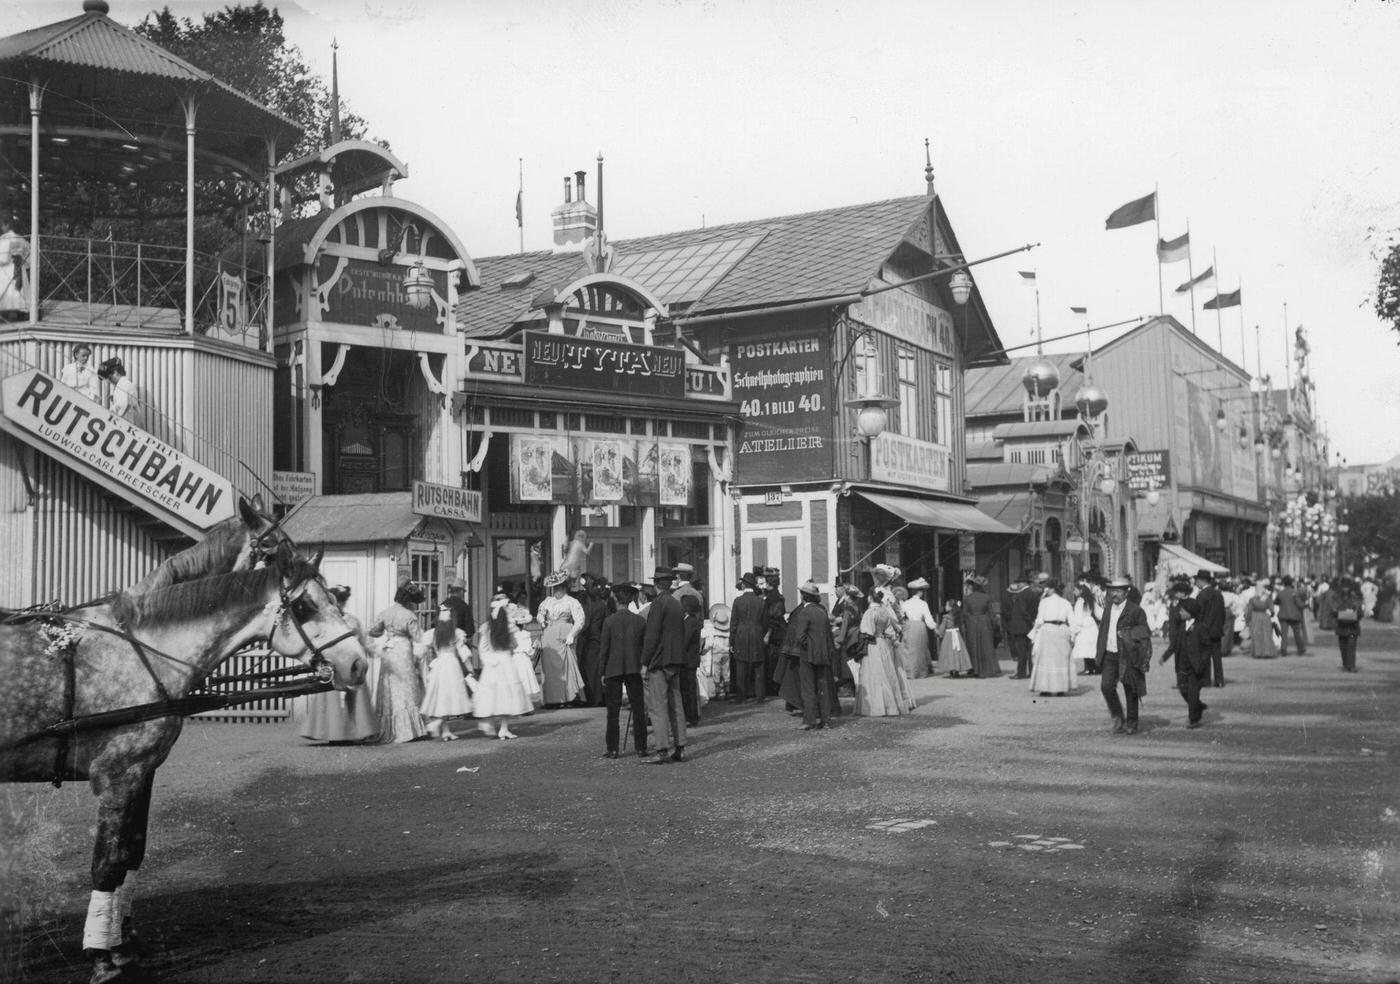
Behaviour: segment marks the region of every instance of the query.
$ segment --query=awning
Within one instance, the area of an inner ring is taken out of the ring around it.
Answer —
[[[1164,572],[1169,576],[1179,573],[1185,573],[1193,575],[1200,570],[1207,570],[1215,574],[1229,573],[1228,568],[1213,562],[1177,544],[1161,543],[1158,561],[1159,575]]]
[[[1026,491],[1006,493],[996,493],[980,496],[976,505],[978,511],[995,520],[1018,530],[1025,529],[1032,507],[1031,493]]]
[[[952,531],[1019,535],[1019,531],[993,519],[971,505],[919,498],[908,498],[861,491],[856,491],[860,496],[875,505],[903,519],[906,523]]]
[[[481,546],[481,541],[475,534],[472,524],[435,517],[426,517],[413,512],[410,492],[313,496],[304,501],[282,522],[282,528],[294,541],[307,547],[320,543],[339,544],[406,540],[425,522],[446,524],[466,538],[463,546]]]

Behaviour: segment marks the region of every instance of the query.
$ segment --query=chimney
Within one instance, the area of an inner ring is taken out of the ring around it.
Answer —
[[[596,209],[585,200],[586,171],[576,171],[573,176],[564,178],[565,196],[563,204],[556,207],[551,211],[554,237],[554,252],[579,252],[598,231],[598,215]],[[572,196],[573,185],[577,185],[577,196]]]

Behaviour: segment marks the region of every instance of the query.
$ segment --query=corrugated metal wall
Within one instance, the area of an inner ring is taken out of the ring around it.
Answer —
[[[271,364],[253,364],[208,351],[191,352],[193,386],[190,428],[201,440],[192,451],[201,461],[229,479],[247,497],[265,490],[246,470],[251,469],[262,482],[271,485],[273,433],[273,368]]]

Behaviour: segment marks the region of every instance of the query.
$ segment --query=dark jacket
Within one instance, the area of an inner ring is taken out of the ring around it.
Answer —
[[[642,649],[647,621],[639,615],[627,609],[621,609],[603,621],[599,639],[600,664],[603,678],[639,674],[642,667]]]
[[[1006,595],[1004,607],[1004,623],[1006,631],[1011,635],[1028,635],[1034,625],[1040,601],[1040,590],[1033,587],[1027,587],[1023,589],[1009,589]]]
[[[836,666],[838,655],[833,645],[831,621],[825,609],[819,604],[805,601],[793,612],[789,622],[788,639],[785,644],[785,654],[796,655],[799,661],[821,666]]]
[[[744,591],[735,598],[731,608],[731,640],[733,657],[738,660],[751,663],[763,663],[766,658],[764,641],[767,628],[765,599],[750,591]]]
[[[1213,584],[1209,584],[1198,593],[1197,598],[1201,606],[1201,613],[1197,621],[1197,625],[1203,625],[1207,639],[1218,641],[1224,636],[1226,624],[1226,611],[1223,595],[1219,588]]]
[[[784,638],[787,622],[787,616],[785,600],[780,590],[770,589],[762,597],[765,607],[766,625],[768,632],[768,643],[770,650],[780,647]]]
[[[687,669],[699,670],[700,665],[700,658],[702,618],[686,613],[683,619],[684,663]]]
[[[1338,636],[1360,636],[1360,618],[1352,622],[1343,622],[1337,619],[1336,614],[1339,610],[1353,609],[1359,616],[1363,608],[1363,599],[1358,591],[1332,588],[1322,598],[1319,604],[1318,620],[1320,628],[1335,631]]]
[[[1167,651],[1163,653],[1162,660],[1166,660],[1167,656],[1172,656],[1179,681],[1186,675],[1202,676],[1208,673],[1211,665],[1211,645],[1218,640],[1212,639],[1202,617],[1195,620],[1188,629],[1178,621],[1175,629],[1170,635],[1171,642]]]
[[[1276,595],[1275,600],[1277,616],[1280,621],[1301,621],[1303,617],[1302,606],[1296,589],[1292,586],[1285,586],[1280,588]]]
[[[677,667],[685,665],[684,615],[681,603],[669,592],[662,590],[648,608],[642,653],[644,666],[648,669],[657,669],[663,667]]]
[[[1126,686],[1131,686],[1139,696],[1146,695],[1146,674],[1150,666],[1152,654],[1151,633],[1141,606],[1128,599],[1120,613],[1117,625],[1117,657],[1119,661],[1121,678]],[[1101,618],[1096,648],[1096,657],[1101,663],[1106,658],[1109,627],[1112,619],[1112,604],[1108,603]]]

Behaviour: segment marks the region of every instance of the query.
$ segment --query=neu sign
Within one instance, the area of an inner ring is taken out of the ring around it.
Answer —
[[[45,446],[102,473],[197,528],[205,530],[235,513],[236,499],[232,486],[226,479],[147,432],[133,426],[40,370],[31,369],[0,380],[0,394],[4,415],[11,424],[38,438]]]

